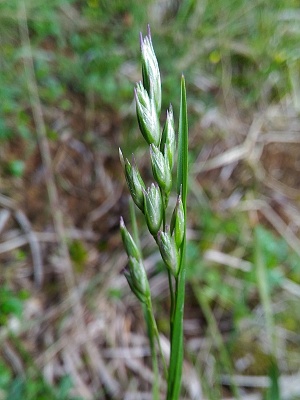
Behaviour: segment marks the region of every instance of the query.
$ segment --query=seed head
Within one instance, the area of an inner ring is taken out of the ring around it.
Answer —
[[[141,51],[142,61],[142,66],[143,84],[150,97],[153,97],[156,109],[158,115],[160,114],[161,106],[161,81],[159,68],[156,56],[152,45],[151,34],[149,26],[148,27],[148,34],[143,38],[142,34],[140,34]]]
[[[143,265],[141,261],[136,259],[132,257],[129,257],[129,270],[124,273],[127,280],[131,289],[141,302],[147,303],[146,302],[150,297],[150,289],[148,280],[146,272]]]
[[[148,144],[152,144],[158,145],[160,140],[160,128],[158,116],[153,98],[150,96],[143,86],[142,82],[138,82],[135,89],[136,108],[137,116],[138,121],[141,132]]]
[[[143,190],[145,189],[145,185],[136,165],[131,165],[128,159],[124,160],[123,154],[119,148],[119,153],[121,162],[124,169],[126,181],[131,195],[135,203],[140,209],[143,213],[144,209],[144,201]]]
[[[172,216],[170,229],[172,234],[174,233],[175,242],[178,249],[179,249],[182,243],[184,237],[185,225],[185,220],[183,204],[182,202],[181,195],[178,195],[177,201]]]
[[[174,239],[170,234],[169,232],[158,231],[157,240],[160,252],[163,259],[166,265],[173,275],[175,277],[177,277],[179,270],[178,272],[179,266],[179,258],[177,248],[176,248]]]
[[[171,189],[172,183],[172,178],[168,160],[165,157],[159,149],[154,145],[150,145],[150,151],[152,170],[154,178],[158,184],[161,189],[167,194],[169,194]]]
[[[155,237],[159,230],[162,222],[163,214],[163,203],[161,193],[159,187],[155,184],[153,182],[146,192],[144,189],[144,206],[145,216],[148,228],[151,234]]]
[[[161,145],[161,151],[164,152],[165,157],[168,159],[170,171],[173,168],[176,149],[175,131],[174,126],[174,121],[172,105],[170,103],[169,110],[167,110],[167,116],[165,124],[163,129]]]
[[[140,260],[141,256],[140,252],[131,235],[128,231],[125,225],[124,221],[122,217],[120,217],[120,230],[123,243],[126,252],[129,258],[130,257],[137,259],[135,260]]]

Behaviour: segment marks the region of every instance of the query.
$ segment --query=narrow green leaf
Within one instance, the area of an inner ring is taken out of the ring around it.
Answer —
[[[181,192],[182,200],[184,205],[186,204],[187,192],[188,170],[188,123],[187,112],[186,93],[185,80],[183,75],[181,81],[181,94],[180,113],[179,120],[178,143],[178,155],[177,178],[177,192],[178,196]]]
[[[171,351],[169,369],[168,389],[167,394],[167,400],[178,400],[180,397],[182,371],[183,357],[183,322],[184,308],[186,267],[185,263],[186,243],[186,223],[184,223],[184,235],[180,250],[180,257],[179,274],[176,280],[174,320],[170,322],[172,326],[171,335]],[[185,219],[186,222],[186,208],[187,194],[188,172],[188,125],[187,114],[186,91],[184,78],[182,75],[181,84],[181,95],[178,140],[178,153],[177,176],[177,194],[181,194]]]
[[[270,386],[267,391],[266,396],[266,400],[280,400],[281,398],[279,382],[279,371],[277,363],[275,359],[272,362],[269,372]]]
[[[272,355],[276,359],[277,350],[278,346],[277,345],[275,330],[276,331],[275,327],[270,290],[267,271],[262,245],[262,229],[259,225],[255,227],[254,234],[254,261],[256,273],[258,290],[262,306],[264,312],[266,333]]]

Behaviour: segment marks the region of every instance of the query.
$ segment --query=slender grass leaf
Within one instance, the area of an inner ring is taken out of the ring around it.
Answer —
[[[172,324],[171,339],[171,354],[170,358],[167,400],[178,400],[180,396],[183,356],[183,320],[184,308],[185,286],[186,265],[185,264],[186,242],[186,223],[184,223],[184,237],[180,249],[180,257],[179,274],[176,279],[175,302],[174,320]],[[178,140],[178,153],[177,176],[177,193],[181,194],[185,219],[186,222],[186,208],[187,194],[188,172],[188,125],[187,114],[186,91],[184,78],[182,75],[181,84],[181,95]]]

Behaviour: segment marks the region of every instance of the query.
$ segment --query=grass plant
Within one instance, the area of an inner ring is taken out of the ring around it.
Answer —
[[[128,269],[125,273],[130,288],[143,305],[144,313],[150,345],[154,376],[153,393],[153,400],[160,399],[157,346],[164,366],[164,375],[167,382],[166,400],[175,400],[180,398],[182,368],[183,362],[183,320],[185,289],[186,261],[186,211],[188,180],[188,129],[186,91],[184,77],[181,78],[181,92],[178,137],[176,190],[177,200],[169,226],[167,222],[167,211],[172,184],[172,171],[176,154],[176,145],[174,121],[172,107],[168,110],[165,124],[162,130],[159,123],[161,107],[161,84],[159,68],[152,44],[150,29],[149,27],[146,38],[141,37],[142,69],[143,81],[138,83],[135,90],[137,117],[141,132],[149,146],[152,171],[155,182],[146,187],[136,165],[124,159],[120,150],[120,156],[129,190],[134,202],[144,215],[150,233],[156,242],[165,265],[168,277],[170,296],[170,361],[167,369],[161,348],[160,341],[152,305],[150,288],[145,270],[142,261],[142,256],[134,209],[131,202],[131,221],[134,233],[132,238],[121,217],[120,227],[124,246],[128,256]]]

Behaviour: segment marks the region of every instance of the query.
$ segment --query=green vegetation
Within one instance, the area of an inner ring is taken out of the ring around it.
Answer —
[[[149,398],[154,382],[150,372],[151,360],[140,310],[126,284],[122,271],[126,264],[117,227],[120,213],[129,222],[125,185],[116,149],[120,146],[127,157],[134,151],[141,176],[150,181],[148,145],[140,134],[134,111],[133,85],[142,75],[137,39],[149,22],[162,79],[161,110],[169,109],[169,100],[173,103],[174,120],[179,121],[180,75],[185,75],[189,121],[189,195],[187,203],[186,292],[184,323],[184,368],[181,393],[182,398],[218,400],[223,398],[300,399],[300,391],[295,382],[299,368],[300,285],[299,132],[300,120],[299,75],[299,3],[294,0],[215,1],[183,0],[178,1],[40,0],[0,0],[0,384],[0,399],[120,399]],[[166,296],[169,280],[158,250],[148,238],[140,212],[135,218],[152,296],[152,305],[160,335],[162,351],[168,365],[170,299]],[[166,220],[171,221],[171,209],[176,203],[176,196],[171,195]],[[160,357],[156,372],[163,376],[163,365]],[[48,165],[43,157],[45,144],[49,154]],[[167,394],[162,378],[160,391]],[[163,112],[159,124],[166,123]],[[158,152],[152,147],[152,158]]]
[[[13,379],[12,375],[5,364],[0,364],[0,378],[1,382],[0,387],[0,393],[7,393],[7,399],[21,400],[24,399],[33,400],[37,399],[46,400],[80,400],[79,397],[70,396],[70,390],[72,387],[71,379],[65,378],[58,384],[56,389],[54,389],[44,381],[42,376],[37,375],[35,376],[31,374],[30,375]]]
[[[136,165],[131,165],[128,159],[124,160],[121,150],[120,156],[128,186],[132,199],[144,215],[150,233],[156,242],[168,274],[169,294],[171,306],[169,319],[170,339],[170,354],[168,372],[165,366],[165,378],[168,382],[167,399],[175,400],[180,398],[183,361],[183,316],[185,293],[186,261],[186,216],[188,177],[188,123],[185,81],[183,75],[181,79],[181,91],[178,142],[175,135],[173,112],[171,104],[168,110],[165,124],[162,130],[159,123],[161,108],[161,81],[159,68],[153,47],[149,26],[146,38],[141,37],[142,72],[143,81],[136,84],[135,94],[137,118],[141,132],[149,146],[150,156],[153,178],[157,182],[150,185],[147,189]],[[161,345],[155,317],[153,310],[151,292],[146,272],[143,265],[136,219],[133,212],[132,218],[135,240],[128,232],[121,217],[120,228],[124,246],[128,256],[129,268],[125,275],[131,289],[145,308],[145,318],[150,344],[154,376],[153,391],[153,399],[160,399],[159,375],[156,346],[156,339],[161,350]],[[172,170],[176,156],[177,147],[177,177],[176,181],[177,199],[169,226],[167,222],[167,212],[172,184]],[[160,349],[161,356],[164,361],[164,355]]]

